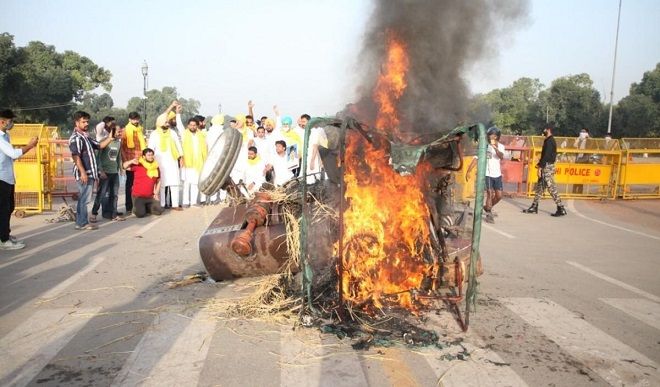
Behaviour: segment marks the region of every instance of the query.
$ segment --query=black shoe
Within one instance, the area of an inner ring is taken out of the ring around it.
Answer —
[[[551,216],[556,217],[564,216],[568,214],[563,206],[558,206],[556,212],[552,214],[551,215]]]
[[[538,205],[533,204],[527,209],[522,210],[523,213],[534,214],[538,214]]]

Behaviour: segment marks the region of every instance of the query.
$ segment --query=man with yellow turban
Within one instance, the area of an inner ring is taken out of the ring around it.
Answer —
[[[206,134],[198,129],[199,121],[195,118],[190,118],[187,124],[187,128],[183,131],[182,138],[183,158],[184,164],[181,170],[183,183],[183,195],[182,202],[184,207],[193,206],[197,206],[199,202],[198,200],[199,192],[198,186],[200,174],[207,156]],[[201,201],[205,202],[206,196],[202,194]]]
[[[184,165],[182,146],[178,135],[174,130],[176,114],[173,110],[179,105],[178,101],[173,101],[171,105],[156,120],[156,129],[151,133],[148,143],[148,147],[154,150],[156,160],[160,168],[161,177],[160,194],[160,200],[161,206],[166,207],[166,187],[170,192],[172,209],[178,211],[182,210],[179,199],[179,192],[181,184],[179,169]]]

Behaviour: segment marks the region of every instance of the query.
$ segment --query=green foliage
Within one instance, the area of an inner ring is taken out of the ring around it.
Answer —
[[[620,132],[622,137],[660,137],[660,64],[659,62],[653,70],[645,72],[640,83],[632,83],[630,90],[630,94],[621,100],[615,109],[613,120],[613,131]]]
[[[598,91],[593,87],[593,83],[588,74],[583,74],[560,77],[553,81],[550,87],[542,98],[548,104],[550,120],[554,122],[556,127],[555,134],[561,136],[576,136],[582,128],[588,128],[594,137],[604,133],[606,123],[603,119],[603,108]]]
[[[145,120],[145,99],[138,97],[131,98],[128,102],[126,110],[129,112],[136,111],[142,116],[143,122],[147,123],[143,126],[148,130],[155,130],[155,121],[157,117],[165,111],[174,100],[178,100],[183,105],[182,118],[184,120],[197,114],[201,105],[200,102],[192,98],[188,99],[180,97],[175,87],[163,87],[162,91],[154,89],[147,91],[146,105],[146,122]]]
[[[81,101],[85,93],[100,87],[108,91],[112,88],[110,81],[112,75],[110,71],[96,65],[90,59],[72,51],[61,53],[57,52],[54,46],[35,41],[24,47],[15,47],[12,34],[2,33],[0,39],[0,107],[15,109],[20,122],[42,122],[60,126],[67,125],[71,110],[74,101]]]
[[[492,113],[492,122],[506,133],[514,133],[519,131],[528,133],[534,130],[534,120],[538,106],[538,97],[543,85],[538,79],[524,78],[520,78],[507,88],[493,90],[483,97],[484,101],[490,106]]]

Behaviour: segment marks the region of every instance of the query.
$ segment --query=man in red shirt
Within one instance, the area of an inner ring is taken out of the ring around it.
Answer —
[[[132,189],[133,205],[133,212],[138,219],[144,217],[149,213],[156,215],[160,215],[163,211],[161,206],[159,197],[160,187],[160,176],[157,162],[155,161],[154,152],[151,148],[145,148],[142,152],[142,157],[123,162],[123,169],[132,168],[134,175],[134,180]]]

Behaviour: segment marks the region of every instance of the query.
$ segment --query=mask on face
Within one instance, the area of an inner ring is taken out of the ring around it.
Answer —
[[[586,132],[580,132],[579,137],[580,139],[584,139],[588,137],[588,133]]]

